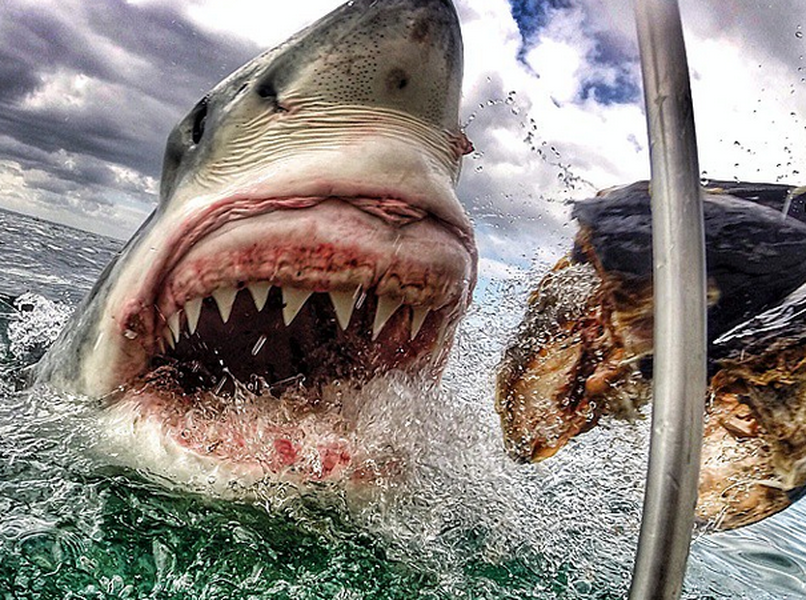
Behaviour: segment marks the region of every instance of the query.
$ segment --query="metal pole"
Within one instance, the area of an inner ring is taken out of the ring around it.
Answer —
[[[631,600],[679,598],[686,569],[696,504],[706,383],[706,329],[705,260],[702,204],[693,113],[686,55],[677,0],[636,0],[636,16],[642,66],[651,154],[654,276],[654,377],[651,448],[640,536],[630,595]]]

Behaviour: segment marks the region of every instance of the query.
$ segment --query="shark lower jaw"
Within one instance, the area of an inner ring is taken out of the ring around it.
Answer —
[[[132,389],[103,411],[101,416],[106,434],[102,447],[124,464],[138,467],[179,484],[186,483],[225,495],[250,496],[261,489],[253,486],[278,482],[305,484],[311,482],[376,483],[399,477],[406,457],[387,442],[381,447],[361,435],[357,415],[367,402],[359,391],[335,382],[321,390],[315,397],[303,389],[288,390],[278,397],[267,392],[255,393],[241,385],[231,393],[196,392],[188,393],[180,388],[168,369],[156,369],[147,381]],[[136,447],[136,455],[126,457]]]
[[[323,478],[355,466],[348,422],[343,419],[344,399],[373,378],[395,371],[422,375],[428,380],[438,379],[458,321],[467,306],[475,277],[475,254],[459,233],[426,213],[410,210],[400,201],[332,198],[301,202],[291,209],[288,200],[259,214],[203,220],[174,234],[175,245],[180,248],[188,238],[196,243],[181,252],[163,252],[170,257],[157,277],[146,274],[137,298],[127,301],[114,322],[119,323],[115,336],[119,392],[109,397],[111,403],[135,403],[138,414],[158,423],[164,434],[185,450],[210,459],[235,461],[271,473],[290,470]]]

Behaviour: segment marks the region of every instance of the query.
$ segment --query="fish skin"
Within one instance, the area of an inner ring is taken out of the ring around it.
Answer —
[[[718,529],[731,529],[756,522],[789,506],[806,483],[806,368],[806,228],[803,221],[803,189],[789,186],[714,181],[704,190],[709,306],[709,382],[697,518]],[[505,351],[497,372],[496,403],[508,454],[520,462],[536,462],[554,455],[576,436],[594,427],[605,416],[634,420],[642,406],[652,399],[652,350],[651,219],[647,181],[603,191],[595,198],[577,203],[573,212],[581,225],[571,252],[543,277],[530,297],[522,324]],[[780,210],[788,200],[794,209],[784,218]]]

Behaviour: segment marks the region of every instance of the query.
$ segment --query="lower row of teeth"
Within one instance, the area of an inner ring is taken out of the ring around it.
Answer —
[[[171,347],[179,340],[182,324],[181,313],[185,314],[185,320],[190,336],[196,332],[202,308],[202,297],[187,301],[183,308],[166,318],[167,327],[166,338]],[[354,292],[344,291],[328,291],[336,316],[337,322],[342,330],[347,330],[355,308],[363,304],[365,297],[360,285]],[[286,327],[291,324],[313,294],[311,290],[305,290],[286,286],[281,288],[283,301],[283,320]],[[378,296],[373,328],[372,339],[376,340],[393,315],[404,305],[398,297]],[[218,308],[223,323],[228,323],[237,294],[240,290],[236,288],[219,288],[210,294]],[[266,304],[271,287],[270,283],[261,283],[250,284],[247,288],[258,312],[262,311]],[[417,337],[431,309],[425,306],[411,306],[411,341]]]

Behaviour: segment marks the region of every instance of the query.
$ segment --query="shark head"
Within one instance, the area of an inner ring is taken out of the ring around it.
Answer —
[[[476,276],[476,252],[471,225],[454,193],[462,157],[472,147],[457,125],[462,75],[462,40],[457,16],[450,0],[355,0],[346,4],[278,46],[252,60],[215,87],[180,121],[168,138],[158,207],[104,275],[40,367],[41,378],[56,386],[93,397],[104,397],[110,407],[125,406],[136,422],[153,421],[163,438],[207,460],[252,461],[267,472],[292,462],[301,442],[290,432],[302,417],[343,424],[341,401],[322,402],[328,388],[356,387],[393,370],[438,377],[460,317],[469,303]],[[199,405],[220,424],[228,395],[247,390],[255,409],[233,417],[228,439],[264,438],[247,457],[209,438],[209,423],[197,416]],[[295,397],[280,426],[273,412],[288,394]]]

